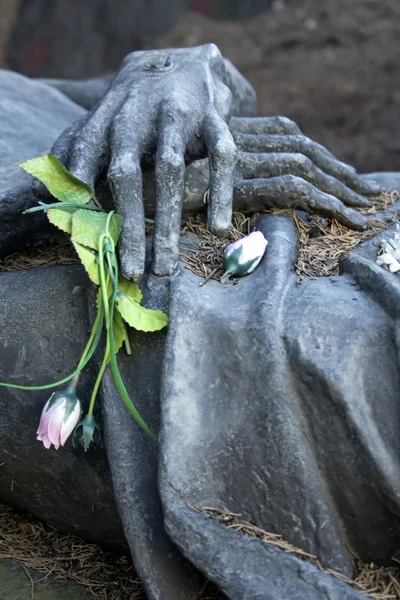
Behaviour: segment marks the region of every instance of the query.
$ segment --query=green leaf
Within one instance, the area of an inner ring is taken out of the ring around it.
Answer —
[[[137,284],[122,278],[119,278],[118,285],[119,291],[133,300],[140,303],[143,297],[143,295],[140,289]]]
[[[100,285],[99,266],[97,260],[97,255],[91,250],[80,244],[76,242],[73,242],[76,251],[91,281],[97,285]]]
[[[149,309],[142,306],[134,300],[120,292],[119,292],[116,299],[116,305],[123,319],[131,326],[138,330],[149,332],[160,330],[166,326],[168,322],[168,316],[161,311]]]
[[[71,234],[72,230],[72,213],[64,210],[60,208],[50,208],[47,212],[47,216],[50,222],[51,223],[66,233]]]
[[[98,251],[98,243],[100,237],[105,231],[108,215],[107,213],[90,211],[90,210],[80,209],[73,214],[72,221],[72,229],[71,240],[78,243]],[[109,232],[116,246],[120,234],[122,221],[118,214],[113,214],[110,221]]]
[[[95,194],[88,185],[71,174],[61,163],[57,158],[50,154],[48,154],[25,162],[19,165],[24,170],[41,181],[53,196],[62,202],[66,202],[79,205],[85,205]]]
[[[114,310],[113,321],[113,333],[114,339],[115,351],[117,354],[123,344],[125,340],[125,332],[126,332],[121,315],[117,310]]]

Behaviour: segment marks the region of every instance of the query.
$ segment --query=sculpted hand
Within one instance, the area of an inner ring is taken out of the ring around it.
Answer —
[[[117,210],[123,219],[123,229],[120,242],[121,267],[124,276],[137,280],[143,274],[145,261],[145,223],[142,192],[142,166],[154,164],[157,183],[157,200],[152,269],[154,273],[161,276],[173,274],[178,264],[181,214],[184,191],[185,162],[209,155],[211,172],[210,187],[209,226],[216,234],[228,230],[231,220],[233,184],[236,161],[236,148],[226,122],[230,116],[232,94],[221,78],[224,68],[224,61],[216,46],[211,44],[195,48],[157,51],[134,52],[126,57],[101,102],[78,123],[64,132],[51,150],[72,173],[92,187],[102,172],[107,168],[107,177]]]
[[[380,193],[380,186],[364,179],[351,167],[339,161],[326,149],[303,135],[295,123],[286,118],[280,117],[242,119],[233,117],[230,122],[230,127],[239,152],[234,194],[235,206],[257,211],[263,208],[293,208],[335,219],[353,229],[364,229],[368,223],[367,219],[353,208],[371,206],[365,195]]]

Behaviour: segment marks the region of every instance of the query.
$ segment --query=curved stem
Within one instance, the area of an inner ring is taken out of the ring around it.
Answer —
[[[77,369],[80,369],[85,362],[86,358],[88,354],[96,337],[100,322],[103,318],[102,311],[102,305],[98,308],[95,321],[92,327],[91,333],[89,339],[83,352],[80,361],[79,361]]]
[[[112,328],[113,318],[115,305],[115,301],[118,291],[118,264],[114,253],[112,253],[111,258],[113,265],[113,293],[110,302],[110,319],[108,323],[107,331],[110,343],[110,363],[116,387],[123,402],[137,423],[153,441],[158,442],[158,438],[147,425],[136,408],[129,396],[122,379],[119,369],[116,357],[114,339]]]
[[[109,361],[110,350],[110,346],[108,336],[107,337],[107,342],[105,351],[102,363],[93,388],[89,406],[88,411],[88,415],[91,416],[93,415],[93,411],[99,387],[107,365]]]
[[[126,327],[125,322],[122,318],[121,321],[121,322],[124,334],[124,340],[125,350],[127,354],[127,355],[131,355],[132,353],[131,345],[130,344],[129,335]]]
[[[22,214],[28,214],[41,211],[46,212],[51,208],[58,208],[62,210],[64,208],[73,208],[77,210],[83,209],[95,211],[100,212],[105,212],[101,205],[96,200],[96,205],[81,205],[73,203],[59,202],[48,204],[39,201],[39,206],[33,207],[22,212]]]
[[[40,391],[50,389],[57,387],[69,381],[79,374],[92,358],[100,339],[104,316],[102,306],[98,312],[87,344],[84,350],[80,361],[76,369],[69,375],[58,381],[52,383],[39,386],[27,386],[15,384],[11,384],[6,382],[0,382],[0,387],[4,387],[26,391]]]

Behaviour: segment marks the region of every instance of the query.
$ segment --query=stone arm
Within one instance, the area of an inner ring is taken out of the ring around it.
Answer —
[[[77,104],[88,110],[93,109],[97,103],[101,101],[114,78],[115,74],[110,74],[102,76],[79,81],[75,80],[39,78],[37,80],[58,90]]]
[[[114,203],[123,220],[123,228],[120,243],[121,268],[125,277],[138,280],[145,270],[145,211],[142,173],[148,166],[154,169],[156,184],[156,206],[152,268],[153,273],[160,276],[173,275],[178,266],[181,213],[187,190],[185,186],[185,167],[194,160],[209,157],[209,193],[208,220],[210,229],[220,236],[230,227],[233,204],[249,210],[292,207],[338,219],[350,227],[365,228],[368,221],[353,208],[370,206],[364,195],[379,192],[379,186],[365,181],[350,167],[338,161],[325,149],[303,136],[295,123],[282,117],[256,118],[256,97],[253,88],[229,61],[225,60],[214,44],[192,48],[133,52],[126,57],[116,75],[81,83],[53,81],[49,83],[83,106],[92,107],[79,121],[65,130],[51,150],[73,174],[94,188],[100,177],[106,173]],[[36,185],[36,194],[44,198],[44,189]]]

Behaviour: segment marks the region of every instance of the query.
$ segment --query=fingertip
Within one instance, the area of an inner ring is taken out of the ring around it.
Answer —
[[[143,258],[136,253],[136,255],[122,246],[121,245],[120,252],[120,265],[122,276],[126,279],[133,281],[137,283],[141,280],[144,274],[144,256]]]
[[[362,195],[358,195],[356,205],[361,208],[371,208],[373,205],[373,203]]]
[[[143,270],[137,269],[132,268],[131,265],[124,265],[121,261],[121,270],[122,276],[123,278],[136,283],[139,283],[143,277],[144,274]]]
[[[367,229],[369,227],[369,223],[368,219],[359,213],[353,211],[352,220],[353,228],[357,230],[363,231]]]
[[[362,191],[363,193],[372,194],[380,194],[382,190],[382,186],[377,182],[372,180],[364,179],[366,178],[361,178],[361,183]]]
[[[219,237],[223,237],[227,235],[229,233],[230,227],[230,221],[229,224],[220,222],[214,222],[210,221],[208,227],[211,232],[215,235]]]
[[[229,231],[231,226],[232,218],[232,211],[231,207],[225,207],[219,210],[215,210],[215,203],[211,203],[208,214],[208,227],[210,231],[219,237],[225,236]]]

